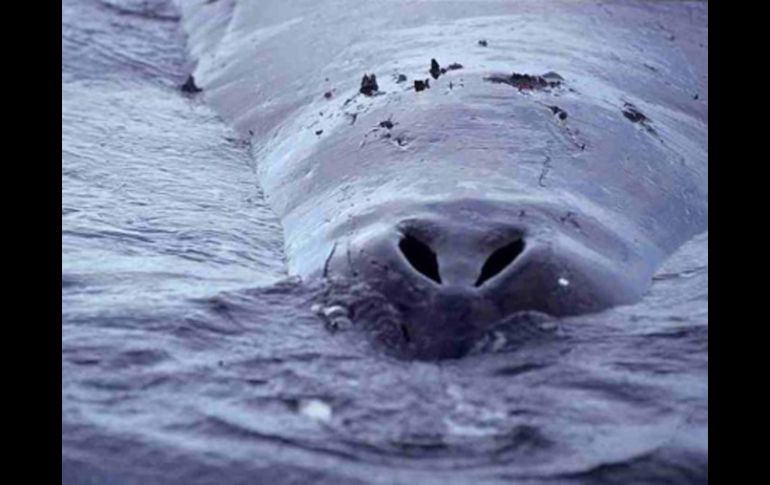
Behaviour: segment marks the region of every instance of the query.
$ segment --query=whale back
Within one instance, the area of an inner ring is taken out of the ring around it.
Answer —
[[[708,209],[707,116],[707,76],[695,45],[705,38],[704,32],[683,17],[665,16],[670,4],[633,2],[608,14],[599,5],[580,2],[490,1],[346,1],[222,2],[182,7],[192,53],[197,59],[196,79],[205,90],[206,100],[243,133],[251,136],[259,179],[274,210],[283,221],[290,272],[307,275],[319,272],[338,239],[352,236],[371,223],[396,224],[417,206],[479,198],[502,206],[538,203],[563,223],[586,227],[597,221],[624,239],[624,248],[636,259],[633,265],[647,278],[666,255],[707,226]],[[544,89],[522,89],[510,80],[513,72],[553,81]],[[371,97],[358,92],[363,74],[375,74],[380,92]],[[434,79],[429,72],[431,58],[443,65],[461,64]],[[416,92],[413,81],[430,80],[430,88]],[[578,208],[581,220],[570,219],[570,207]]]

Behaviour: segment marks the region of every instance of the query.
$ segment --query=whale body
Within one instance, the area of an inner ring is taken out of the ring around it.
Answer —
[[[222,1],[182,5],[190,52],[198,63],[194,74],[207,102],[251,140],[258,180],[283,226],[289,271],[305,279],[334,278],[364,282],[389,310],[354,310],[356,320],[366,321],[378,341],[406,355],[424,359],[463,356],[475,337],[495,323],[526,311],[559,317],[593,312],[639,300],[649,286],[652,275],[669,254],[708,226],[708,79],[695,47],[707,34],[665,3],[629,3],[611,16],[598,3],[513,1],[278,1],[242,2]],[[377,91],[361,90],[362,77],[376,75]]]

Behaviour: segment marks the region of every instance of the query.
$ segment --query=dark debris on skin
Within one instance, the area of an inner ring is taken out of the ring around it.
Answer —
[[[623,114],[626,118],[635,123],[645,123],[649,122],[649,118],[648,118],[636,108],[633,104],[627,102],[624,103]]]
[[[203,90],[197,86],[194,79],[193,75],[191,73],[188,77],[184,84],[180,88],[182,92],[189,94],[197,94]]]
[[[541,76],[536,75],[522,74],[514,72],[509,76],[494,75],[483,79],[489,82],[507,84],[518,89],[519,91],[530,90],[544,90],[557,87],[561,85],[563,79],[558,74],[551,72],[545,74]]]
[[[416,92],[419,92],[430,88],[429,79],[425,79],[424,81],[420,80],[415,80],[414,83],[414,88]]]
[[[631,103],[625,102],[622,111],[624,117],[628,119],[628,120],[645,128],[646,131],[651,134],[657,136],[657,132],[651,125],[651,120],[645,115],[635,106]]]
[[[376,79],[376,77],[374,74],[368,75],[365,74],[362,79],[361,83],[360,92],[361,93],[367,96],[371,96],[375,94],[379,89]]]
[[[555,106],[548,106],[552,113],[556,116],[561,120],[565,120],[568,116],[566,111],[554,105]]]
[[[431,59],[431,66],[429,71],[431,75],[434,79],[438,79],[439,75],[441,74],[441,70],[439,65],[436,59]]]
[[[431,59],[431,67],[429,72],[434,79],[438,79],[439,76],[445,74],[449,71],[461,69],[464,67],[461,64],[457,63],[451,63],[448,67],[444,68],[440,67],[439,63],[435,59]]]

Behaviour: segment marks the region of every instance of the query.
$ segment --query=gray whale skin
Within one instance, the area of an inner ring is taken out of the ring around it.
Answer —
[[[376,312],[352,309],[354,322],[364,321],[377,341],[407,356],[430,359],[463,356],[474,339],[493,325],[522,312],[538,312],[558,317],[594,312],[640,300],[662,260],[690,237],[708,228],[707,103],[692,94],[706,88],[693,61],[662,34],[622,14],[596,28],[596,7],[578,3],[489,1],[483,16],[469,11],[470,2],[381,2],[354,2],[340,10],[340,2],[261,2],[249,16],[226,5],[207,7],[210,19],[229,15],[236,26],[259,40],[247,55],[230,54],[231,67],[217,71],[202,57],[198,69],[208,100],[244,131],[251,131],[260,183],[284,226],[289,270],[305,279],[328,278],[362,282],[389,303],[392,318],[375,319]],[[536,76],[548,73],[558,82],[540,89],[519,89],[507,81],[513,72]],[[444,66],[456,61],[464,67],[430,79],[430,88],[416,93],[412,80],[429,78],[431,57]],[[376,73],[380,93],[368,97],[357,91],[364,73]],[[253,73],[243,72],[253,62]]]

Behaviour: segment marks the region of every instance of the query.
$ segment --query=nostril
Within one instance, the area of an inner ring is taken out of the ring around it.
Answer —
[[[410,235],[406,235],[400,240],[399,247],[401,251],[413,268],[432,280],[440,284],[441,280],[439,272],[438,261],[436,255],[427,244]]]
[[[494,251],[485,262],[482,269],[475,286],[478,287],[484,284],[485,282],[501,272],[508,266],[523,252],[525,245],[523,239],[518,239]]]

